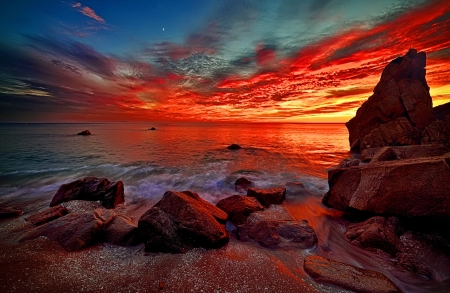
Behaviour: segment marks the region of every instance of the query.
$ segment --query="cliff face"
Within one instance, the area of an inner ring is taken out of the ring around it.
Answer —
[[[426,54],[411,48],[403,57],[399,57],[390,62],[384,69],[379,82],[374,89],[374,93],[358,110],[355,117],[346,123],[349,133],[349,141],[351,149],[358,150],[374,147],[431,143],[443,143],[450,146],[450,117],[445,118],[449,113],[440,113],[438,121],[433,113],[432,99],[429,93],[429,87],[426,81]]]

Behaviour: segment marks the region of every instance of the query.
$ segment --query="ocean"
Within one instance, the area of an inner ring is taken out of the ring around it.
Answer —
[[[433,270],[433,279],[429,280],[398,271],[393,267],[391,257],[368,252],[351,245],[343,236],[346,222],[341,212],[326,208],[320,202],[328,189],[327,171],[344,159],[354,156],[349,150],[347,129],[344,124],[209,123],[172,123],[0,124],[0,205],[22,209],[25,216],[45,209],[61,184],[89,176],[104,177],[112,181],[122,180],[125,187],[125,210],[136,223],[142,213],[158,201],[167,190],[190,190],[196,192],[204,199],[215,204],[221,199],[237,193],[234,187],[235,180],[244,176],[251,180],[257,188],[283,187],[290,182],[302,182],[311,193],[302,197],[287,193],[285,206],[295,219],[306,219],[316,231],[319,241],[318,246],[311,250],[269,250],[252,243],[241,242],[233,237],[225,248],[207,251],[196,249],[183,255],[159,254],[146,256],[142,247],[120,247],[104,243],[79,252],[68,253],[51,245],[44,239],[25,242],[11,249],[7,241],[0,245],[0,291],[7,292],[59,291],[154,292],[162,279],[170,292],[303,292],[299,284],[305,284],[321,292],[348,292],[340,289],[315,283],[301,268],[304,255],[316,254],[364,268],[381,271],[405,292],[447,292],[450,287],[450,261],[437,252],[415,248],[422,261]],[[0,234],[7,235],[20,228],[21,220],[1,220]],[[227,146],[234,143],[243,147],[239,150],[228,150]],[[90,130],[91,136],[75,135],[86,129]],[[13,265],[15,273],[8,273]]]

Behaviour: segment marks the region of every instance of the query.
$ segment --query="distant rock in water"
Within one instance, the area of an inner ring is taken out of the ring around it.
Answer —
[[[77,135],[91,135],[91,132],[89,130],[85,130],[83,131],[78,133]]]
[[[309,275],[317,282],[333,285],[357,292],[368,293],[388,293],[401,292],[389,278],[378,272],[360,268],[347,264],[339,262],[319,256],[307,256],[304,260],[304,270]]]
[[[450,146],[450,110],[450,106],[442,106],[435,110],[432,107],[432,99],[429,93],[429,87],[425,78],[426,54],[411,48],[405,56],[397,58],[389,63],[384,69],[380,80],[374,89],[374,93],[358,110],[355,117],[346,123],[349,133],[349,141],[351,149],[358,150],[375,147],[440,143]],[[436,118],[441,119],[436,122]]]
[[[0,207],[0,218],[7,218],[14,217],[22,215],[22,211],[17,209],[9,208]]]
[[[155,129],[157,128],[153,127],[148,130],[157,130]]]
[[[276,205],[280,204],[285,200],[286,192],[286,188],[277,188],[263,189],[249,188],[247,192],[247,196],[256,198],[264,207],[268,207],[272,204],[276,204]]]
[[[254,183],[247,178],[245,177],[241,177],[237,179],[235,183],[235,190],[239,192],[247,192],[249,187],[252,187]]]
[[[232,150],[237,150],[242,148],[240,145],[236,144],[231,144],[231,145],[227,147],[227,149]]]
[[[189,191],[178,192],[172,191],[167,191],[164,195],[162,199],[142,215],[138,223],[138,228],[145,245],[146,252],[157,252],[184,253],[196,247],[213,248],[217,248],[222,246],[230,240],[225,226],[228,216],[225,212],[202,199],[196,193]]]
[[[119,204],[124,202],[124,187],[122,181],[112,182],[105,178],[89,177],[84,178],[84,179],[61,185],[57,192],[53,198],[50,205],[51,207],[70,200],[81,200],[100,201],[105,208],[112,208]]]

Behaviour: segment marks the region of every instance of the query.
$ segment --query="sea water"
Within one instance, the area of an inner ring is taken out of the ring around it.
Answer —
[[[301,262],[306,255],[316,254],[364,268],[380,271],[394,281],[398,287],[407,292],[447,292],[450,287],[450,261],[446,256],[419,245],[414,248],[422,261],[433,270],[432,280],[396,270],[391,258],[362,250],[350,244],[343,236],[346,224],[340,212],[323,206],[320,201],[328,189],[327,170],[352,155],[349,151],[347,131],[344,124],[204,123],[173,123],[98,123],[76,124],[0,124],[0,205],[22,209],[27,216],[46,207],[61,184],[89,176],[105,177],[112,181],[122,180],[125,187],[125,204],[128,212],[136,222],[141,214],[159,200],[167,190],[197,192],[202,198],[214,204],[221,199],[237,193],[233,183],[240,177],[246,176],[259,188],[284,187],[289,182],[301,182],[309,191],[308,195],[298,196],[287,193],[286,207],[294,218],[308,220],[318,234],[319,244],[312,250],[267,250],[256,245],[232,240],[226,248],[207,252],[195,250],[184,255],[161,254],[143,257],[142,248],[122,248],[105,244],[78,253],[66,253],[52,248],[46,241],[40,248],[38,240],[16,250],[9,257],[10,248],[0,249],[0,258],[6,263],[9,259],[19,272],[33,272],[28,279],[16,274],[2,275],[8,291],[23,290],[28,283],[32,288],[67,290],[61,284],[70,283],[74,291],[149,291],[148,286],[163,279],[174,292],[273,292],[301,292],[295,285],[297,280],[323,292],[337,292],[337,288],[317,284],[304,273]],[[228,150],[227,146],[234,142],[243,147],[239,150]],[[87,128],[93,135],[81,136],[75,134]],[[270,280],[270,276],[277,276],[277,280]],[[101,271],[107,279],[98,276]],[[9,231],[4,226],[0,231]]]

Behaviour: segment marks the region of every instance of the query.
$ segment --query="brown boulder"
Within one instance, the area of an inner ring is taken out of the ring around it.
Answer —
[[[396,255],[397,261],[397,267],[402,270],[409,272],[415,273],[423,276],[427,278],[431,278],[432,274],[431,270],[421,262],[419,261],[417,257],[411,254],[407,253],[399,253]]]
[[[84,130],[84,131],[77,133],[77,135],[91,135],[91,132],[88,130]]]
[[[103,234],[102,241],[107,242],[119,245],[134,245],[138,243],[138,228],[131,218],[123,215],[116,215],[104,229]]]
[[[245,177],[241,177],[237,179],[235,183],[235,190],[239,192],[247,192],[249,187],[252,187],[254,183]]]
[[[443,144],[450,147],[450,115],[448,115],[442,120],[438,120],[431,123],[422,131],[421,136],[422,137],[421,144]]]
[[[67,208],[63,207],[60,205],[49,208],[41,213],[35,214],[27,218],[26,217],[26,221],[30,222],[34,225],[37,226],[51,221],[61,217],[67,214],[68,214],[68,212]]]
[[[411,159],[377,162],[358,167],[342,168],[331,169],[328,173],[329,190],[322,200],[325,205],[347,212],[355,210],[378,214],[393,215],[407,217],[425,217],[449,221],[450,217],[450,199],[448,191],[450,187],[450,156],[446,155],[442,157],[430,157]]]
[[[398,252],[402,252],[404,248],[397,234],[397,228],[396,226],[398,221],[395,217],[386,218],[379,216],[373,217],[363,222],[350,225],[347,229],[345,236],[352,244],[367,250],[374,250],[379,249],[393,256],[395,256]]]
[[[183,253],[195,247],[216,248],[222,246],[228,241],[229,237],[225,227],[228,216],[225,212],[200,198],[196,193],[189,191],[178,192],[172,191],[167,191],[159,202],[141,216],[138,223],[138,229],[145,243],[145,250],[149,252],[160,252]]]
[[[349,133],[349,142],[353,149],[361,149],[372,147],[391,145],[399,145],[412,144],[409,142],[417,140],[416,136],[408,137],[408,135],[412,130],[414,136],[417,129],[422,129],[430,123],[435,120],[432,110],[432,101],[425,78],[426,55],[423,51],[418,53],[415,49],[410,49],[405,56],[397,58],[387,65],[383,71],[381,78],[374,90],[374,94],[357,110],[356,116],[346,123]],[[386,128],[379,129],[382,125],[396,120],[398,121]],[[398,134],[402,136],[399,138],[392,136]],[[400,118],[405,118],[406,120],[397,120]],[[386,140],[386,135],[391,135]]]
[[[317,242],[317,237],[313,228],[309,226],[307,220],[301,221],[259,221],[238,226],[238,236],[242,241],[246,241],[252,239],[256,241],[264,247],[275,249],[276,248],[283,247],[308,248],[314,246]]]
[[[228,146],[227,149],[232,150],[238,150],[242,148],[240,145],[236,144],[232,144]]]
[[[17,209],[9,208],[0,207],[0,218],[7,218],[14,217],[22,215],[22,211]]]
[[[247,192],[247,196],[256,198],[264,207],[268,207],[272,204],[281,204],[285,199],[286,189],[284,188],[277,188],[263,189],[249,188]]]
[[[382,293],[401,292],[389,278],[378,272],[360,268],[347,264],[335,261],[319,256],[307,256],[304,260],[304,270],[317,282],[333,285],[357,292],[370,293]]]
[[[70,200],[81,200],[100,201],[105,208],[112,208],[119,204],[124,202],[124,187],[122,181],[114,182],[110,182],[107,178],[87,177],[84,179],[61,185],[57,192],[54,196],[50,204],[51,207]]]
[[[227,213],[230,221],[235,225],[240,225],[245,223],[250,214],[254,212],[263,210],[264,208],[259,202],[256,198],[238,195],[234,195],[221,200],[215,206],[219,208]]]

